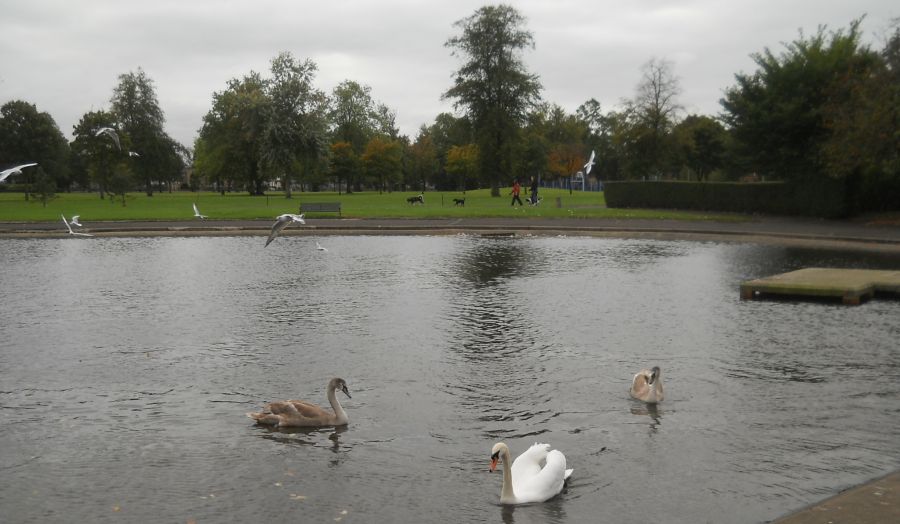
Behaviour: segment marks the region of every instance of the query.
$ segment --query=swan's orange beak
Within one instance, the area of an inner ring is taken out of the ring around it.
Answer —
[[[498,463],[499,457],[496,457],[496,456],[491,459],[489,471],[492,472],[495,470]]]

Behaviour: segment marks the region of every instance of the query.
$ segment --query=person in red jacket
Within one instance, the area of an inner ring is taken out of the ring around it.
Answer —
[[[511,206],[515,206],[516,202],[522,207],[523,203],[520,198],[520,185],[518,180],[514,180],[511,193],[512,195],[512,199]]]

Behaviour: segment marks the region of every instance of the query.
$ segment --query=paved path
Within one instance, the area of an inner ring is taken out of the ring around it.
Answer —
[[[900,472],[894,473],[846,491],[791,515],[777,520],[772,524],[879,524],[900,523]]]

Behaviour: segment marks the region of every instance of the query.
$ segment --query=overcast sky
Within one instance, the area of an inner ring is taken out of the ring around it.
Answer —
[[[169,135],[191,148],[215,92],[224,90],[228,80],[256,71],[268,76],[270,60],[283,50],[317,63],[316,86],[327,93],[347,78],[372,87],[372,97],[396,111],[399,129],[413,140],[421,124],[431,124],[438,113],[453,110],[451,102],[440,100],[460,63],[443,44],[459,31],[453,24],[489,2],[480,1],[356,0],[285,1],[261,0],[0,0],[0,105],[19,98],[50,114],[68,139],[74,125],[87,111],[107,109],[119,75],[142,68],[153,81]],[[634,95],[644,64],[653,58],[671,61],[683,91],[679,101],[689,112],[716,115],[724,89],[733,85],[735,73],[756,71],[751,55],[768,47],[778,53],[802,31],[809,36],[822,24],[831,29],[846,29],[852,20],[867,15],[862,25],[865,41],[881,50],[892,19],[900,17],[900,4],[895,0],[772,0],[724,2],[720,0],[531,0],[507,2],[527,18],[526,27],[534,35],[535,48],[523,54],[527,69],[541,78],[544,99],[572,112],[590,97],[599,100],[604,113]]]

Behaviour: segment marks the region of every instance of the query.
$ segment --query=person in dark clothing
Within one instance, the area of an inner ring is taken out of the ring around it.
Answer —
[[[539,202],[538,193],[538,182],[536,178],[532,176],[531,180],[530,191],[531,195],[530,196],[530,204],[535,205]]]

